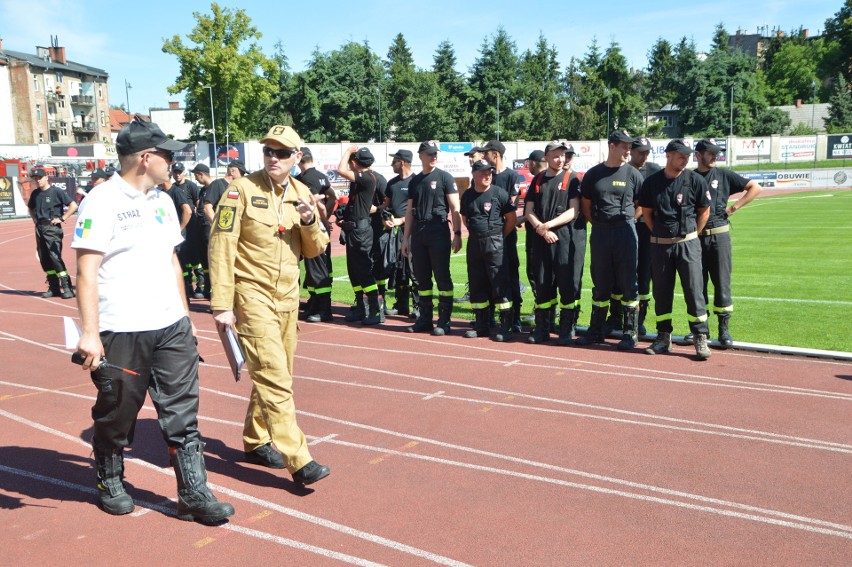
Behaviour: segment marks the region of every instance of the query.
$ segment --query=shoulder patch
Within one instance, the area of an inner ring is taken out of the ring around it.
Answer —
[[[239,191],[233,190],[228,192],[227,197],[230,199],[238,199],[239,197]]]
[[[223,206],[218,207],[217,214],[216,230],[222,232],[232,232],[235,218],[236,207],[230,206]]]
[[[250,201],[252,206],[259,208],[267,209],[269,205],[268,204],[268,200],[266,197],[256,196],[252,196]]]

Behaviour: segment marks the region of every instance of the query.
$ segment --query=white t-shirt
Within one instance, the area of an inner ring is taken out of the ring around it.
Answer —
[[[172,198],[154,187],[144,195],[117,175],[93,189],[80,205],[71,246],[77,249],[86,249],[105,254],[98,273],[99,311],[99,331],[130,332],[158,330],[170,326],[186,315],[172,262],[174,247],[183,241]]]

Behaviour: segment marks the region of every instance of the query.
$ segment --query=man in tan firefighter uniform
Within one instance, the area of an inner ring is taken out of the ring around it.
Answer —
[[[297,339],[299,284],[299,259],[317,257],[326,249],[329,239],[309,189],[289,174],[301,157],[301,138],[291,127],[275,125],[263,140],[264,169],[232,182],[219,202],[210,240],[209,259],[213,290],[211,304],[217,328],[233,327],[238,333],[253,385],[243,433],[246,461],[272,468],[288,468],[297,484],[310,484],[327,476],[331,470],[312,459],[303,433],[297,425],[292,389],[293,362]]]

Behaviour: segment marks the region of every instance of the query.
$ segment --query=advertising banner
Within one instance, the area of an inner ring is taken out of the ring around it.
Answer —
[[[810,171],[796,171],[794,172],[777,172],[776,177],[776,188],[808,188],[812,186]]]
[[[816,151],[816,136],[806,136],[804,137],[780,137],[780,157],[782,161],[813,161]]]
[[[16,211],[15,192],[12,177],[0,177],[0,218],[11,218],[16,216]],[[22,215],[25,211],[21,211]]]
[[[90,144],[82,144],[78,145],[50,145],[51,156],[56,157],[95,157],[94,145]]]
[[[770,157],[771,143],[771,138],[737,138],[736,158],[741,161],[769,161]]]
[[[776,187],[775,180],[776,182],[777,172],[742,172],[741,175],[750,180],[757,180],[759,185],[764,188],[772,188]]]
[[[239,160],[246,163],[245,147],[243,142],[238,142],[227,145],[221,144],[217,146],[215,154],[212,143],[208,143],[208,155],[216,155],[216,165],[210,163],[210,167],[224,167],[233,160]]]
[[[51,185],[53,185],[66,192],[72,201],[77,201],[77,182],[75,177],[53,177],[49,176],[48,179]]]
[[[827,142],[827,159],[848,159],[852,158],[852,135],[846,134],[840,135],[829,135]]]

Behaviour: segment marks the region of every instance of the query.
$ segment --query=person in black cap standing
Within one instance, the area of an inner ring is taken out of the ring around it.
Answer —
[[[506,191],[502,188],[491,184],[494,168],[484,159],[473,163],[472,170],[474,185],[461,197],[460,214],[469,234],[466,254],[470,299],[475,318],[474,328],[465,333],[466,338],[488,337],[490,325],[489,304],[493,305],[500,314],[501,327],[494,337],[495,341],[502,342],[511,338],[513,320],[511,303],[508,298],[508,279],[505,269],[504,238],[515,226],[515,207]]]
[[[642,336],[646,335],[645,321],[651,296],[651,270],[650,247],[650,233],[641,215],[641,207],[637,208],[638,217],[636,221],[636,227],[638,242],[637,275],[639,305],[637,321],[637,333]],[[630,165],[637,169],[642,176],[643,180],[662,169],[657,163],[647,161],[652,148],[649,139],[641,136],[633,142],[630,153]]]
[[[387,179],[380,173],[371,167],[369,171],[376,177],[376,186],[370,211],[370,220],[373,231],[373,242],[371,250],[371,255],[373,263],[373,276],[376,281],[378,291],[380,322],[385,323],[386,307],[385,298],[387,291],[387,284],[395,263],[395,257],[391,255],[393,251],[391,247],[391,229],[387,227],[384,221],[386,201]]]
[[[476,145],[462,155],[468,157],[470,162],[471,166],[478,161],[484,158],[484,148],[477,146]]]
[[[41,295],[46,298],[55,297],[66,299],[75,297],[69,274],[62,258],[63,236],[62,224],[77,210],[78,204],[70,198],[66,192],[51,184],[43,167],[37,166],[29,173],[36,182],[36,188],[29,196],[27,206],[31,217],[34,223],[38,257],[47,278],[48,290]]]
[[[724,347],[732,346],[733,340],[729,330],[729,323],[733,310],[731,288],[732,254],[730,228],[728,218],[759,195],[762,189],[756,180],[749,180],[730,170],[716,167],[717,157],[722,150],[714,139],[702,139],[696,145],[695,150],[698,162],[697,173],[703,177],[709,186],[711,195],[710,215],[706,225],[699,235],[702,251],[703,293],[705,304],[709,305],[709,298],[707,288],[708,280],[712,280],[714,287],[713,310],[718,319],[718,341]],[[735,203],[728,206],[730,196],[744,191],[746,193]]]
[[[567,146],[562,142],[551,142],[545,147],[544,157],[549,167],[534,177],[528,190],[525,205],[525,217],[528,228],[527,241],[529,245],[527,260],[527,270],[535,297],[535,326],[528,340],[532,343],[542,343],[549,340],[553,311],[558,303],[560,308],[559,345],[571,345],[577,315],[575,279],[572,273],[575,263],[574,255],[576,251],[571,238],[571,223],[579,213],[579,178],[572,172],[565,172],[563,168]]]
[[[408,332],[426,332],[431,331],[433,335],[442,336],[449,333],[453,304],[453,284],[450,269],[450,252],[457,253],[461,248],[461,220],[459,212],[458,188],[452,176],[447,172],[437,167],[438,144],[434,140],[420,143],[418,153],[422,166],[422,171],[414,176],[409,185],[409,200],[407,208],[402,249],[403,255],[411,256],[420,299],[418,318],[413,326],[407,328]],[[433,327],[433,316],[434,310],[432,280],[433,273],[438,293],[439,303],[438,308],[439,312],[437,324]],[[451,239],[448,223],[448,213],[452,218],[453,235]]]
[[[198,234],[198,260],[201,267],[201,273],[207,274],[209,269],[208,251],[209,241],[209,236],[211,229],[212,215],[208,217],[205,207],[207,196],[214,182],[211,176],[209,167],[203,163],[197,163],[191,171],[196,181],[200,186],[199,191],[198,202],[196,210],[197,221],[199,225]],[[209,300],[211,296],[210,283],[208,279],[202,289],[202,296]]]
[[[644,351],[649,354],[660,354],[671,351],[672,314],[675,274],[679,275],[687,308],[690,328],[694,335],[694,343],[698,358],[704,360],[712,356],[707,344],[708,329],[706,308],[702,295],[701,248],[697,234],[704,229],[710,214],[711,197],[709,187],[700,174],[686,169],[692,150],[683,139],[674,139],[666,147],[666,165],[664,169],[648,177],[643,183],[639,203],[642,208],[643,218],[651,233],[651,250],[653,289],[656,316],[657,336],[653,344]]]
[[[184,276],[187,298],[204,299],[205,281],[206,277],[200,261],[201,220],[198,216],[203,216],[203,207],[199,212],[198,207],[200,189],[194,182],[186,178],[186,168],[184,162],[174,162],[171,169],[174,181],[173,190],[178,190],[184,193],[191,210],[190,219],[186,226],[186,240],[181,246],[179,253],[180,258],[184,267]],[[196,287],[193,292],[193,279],[195,279]]]
[[[375,325],[381,321],[378,287],[373,274],[372,256],[373,232],[370,217],[377,180],[370,167],[374,162],[374,158],[369,149],[353,145],[345,151],[338,166],[338,171],[341,176],[350,181],[349,200],[342,219],[339,223],[345,234],[346,246],[346,257],[348,274],[356,296],[354,310],[345,317],[346,322],[360,321],[365,325]],[[363,304],[366,295],[367,309]]]
[[[197,339],[183,290],[182,269],[173,248],[183,239],[167,196],[155,187],[168,180],[173,153],[185,145],[167,138],[156,124],[136,119],[123,127],[115,141],[122,173],[92,191],[82,204],[72,246],[77,252],[79,303],[82,331],[77,350],[99,393],[92,409],[93,423],[92,444],[96,463],[99,504],[104,511],[117,516],[134,511],[133,499],[124,488],[124,449],[131,444],[138,414],[149,394],[159,417],[158,421],[177,480],[178,493],[177,518],[212,524],[220,523],[235,513],[231,504],[218,502],[208,487],[203,451],[204,445],[198,426],[199,389]],[[113,366],[105,368],[99,366],[106,357]]]
[[[308,305],[304,314],[304,319],[308,322],[329,322],[333,320],[331,308],[332,276],[331,245],[329,244],[323,254],[317,257],[304,259],[305,271],[305,279],[304,284],[309,293]],[[328,220],[333,213],[336,206],[337,197],[326,175],[315,168],[312,154],[308,147],[301,147],[302,157],[298,164],[301,173],[294,178],[307,185],[316,200],[318,213],[327,230],[331,235],[331,226]]]
[[[91,173],[89,186],[79,187],[77,190],[77,195],[80,201],[85,198],[88,193],[96,186],[106,181],[108,177],[104,169],[98,168]]]
[[[516,207],[519,199],[522,180],[517,171],[506,166],[504,162],[505,145],[497,140],[490,140],[483,148],[484,159],[496,169],[492,183],[505,189]],[[510,298],[513,304],[513,332],[521,332],[520,314],[522,306],[522,297],[520,287],[519,270],[520,266],[517,248],[517,230],[514,226],[512,230],[507,236],[504,245],[504,251],[507,256],[506,266],[510,288]]]
[[[391,166],[396,176],[389,181],[386,190],[384,224],[391,232],[391,244],[396,254],[396,262],[387,286],[395,289],[395,302],[392,308],[386,310],[387,315],[409,315],[412,293],[413,291],[415,306],[419,301],[416,289],[416,284],[412,286],[413,273],[410,258],[402,254],[402,245],[408,202],[408,187],[412,177],[412,170],[411,166],[413,155],[411,151],[402,149],[391,155],[392,159]]]
[[[593,284],[593,305],[590,325],[586,336],[577,342],[585,345],[604,342],[607,308],[615,289],[621,290],[620,303],[623,314],[623,338],[618,344],[619,350],[628,350],[636,346],[637,334],[638,285],[636,281],[638,245],[635,223],[636,204],[643,181],[640,172],[627,164],[630,148],[634,140],[625,130],[615,130],[608,137],[608,160],[591,168],[584,176],[581,185],[583,214],[593,225],[590,241],[591,253],[591,272]]]

